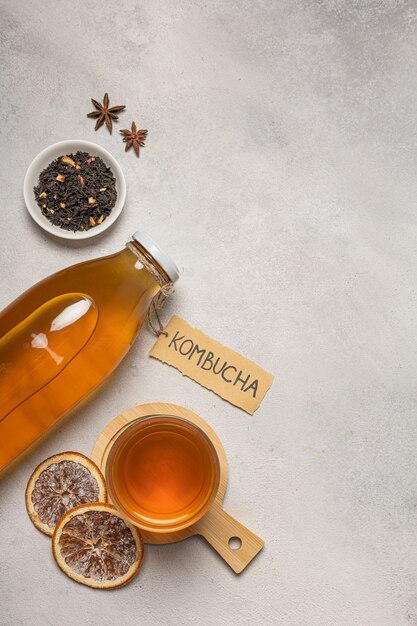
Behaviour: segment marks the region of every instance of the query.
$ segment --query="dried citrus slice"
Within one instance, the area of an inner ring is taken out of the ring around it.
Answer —
[[[67,511],[78,505],[89,502],[94,502],[108,499],[104,479],[99,469],[90,459],[79,453],[73,452],[65,452],[50,457],[44,461],[35,469],[30,478],[26,490],[26,505],[29,516],[36,527],[45,534],[51,536],[60,517]]]
[[[67,512],[59,521],[54,532],[52,540],[53,555],[58,565],[67,576],[82,584],[95,588],[108,589],[119,587],[127,583],[135,576],[141,565],[143,558],[143,540],[137,529],[124,519],[114,507],[105,503],[92,503],[81,505]]]

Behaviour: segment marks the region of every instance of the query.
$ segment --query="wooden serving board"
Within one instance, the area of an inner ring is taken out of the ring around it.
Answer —
[[[263,540],[257,536],[223,510],[223,501],[227,484],[228,473],[226,456],[220,440],[214,431],[205,420],[190,410],[175,404],[161,403],[148,403],[131,408],[114,418],[104,429],[100,434],[93,448],[91,458],[100,468],[104,475],[107,458],[112,444],[128,425],[139,418],[162,415],[181,417],[197,425],[211,440],[216,450],[219,459],[220,469],[220,481],[217,494],[210,508],[204,516],[190,527],[175,532],[161,533],[152,533],[141,530],[145,543],[154,544],[164,544],[180,541],[194,535],[200,535],[204,537],[236,573],[240,573],[258,553],[262,548],[264,544]],[[240,543],[238,548],[231,547]]]

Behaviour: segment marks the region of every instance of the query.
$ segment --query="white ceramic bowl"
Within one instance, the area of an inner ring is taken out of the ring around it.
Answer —
[[[126,195],[126,185],[123,173],[116,159],[104,148],[94,143],[81,140],[66,140],[52,145],[40,152],[33,160],[29,166],[25,176],[23,190],[26,206],[32,218],[46,231],[58,237],[70,240],[77,240],[90,238],[102,233],[112,225],[120,214],[124,206]],[[42,213],[36,201],[33,189],[38,183],[40,174],[53,160],[62,155],[78,152],[83,151],[101,158],[112,171],[116,181],[117,200],[109,216],[100,224],[86,231],[68,231],[52,224]]]

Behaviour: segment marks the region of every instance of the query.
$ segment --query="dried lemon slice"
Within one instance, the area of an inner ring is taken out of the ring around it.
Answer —
[[[45,534],[51,536],[60,517],[67,511],[78,505],[89,502],[104,501],[108,498],[104,479],[99,469],[90,459],[79,453],[73,452],[65,452],[53,456],[45,460],[35,469],[30,478],[26,490],[26,505],[29,516],[36,527]]]
[[[137,574],[143,559],[143,541],[137,529],[124,519],[113,506],[103,503],[91,503],[85,505],[81,505],[67,512],[59,521],[54,532],[52,540],[53,555],[58,565],[67,576],[80,583],[94,588],[109,589],[119,587],[130,581]]]

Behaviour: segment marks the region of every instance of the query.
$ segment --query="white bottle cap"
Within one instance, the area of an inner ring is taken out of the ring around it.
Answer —
[[[179,272],[178,268],[170,256],[162,250],[158,244],[144,231],[136,231],[133,235],[133,239],[137,241],[156,261],[166,273],[172,282],[178,281],[179,276]]]

